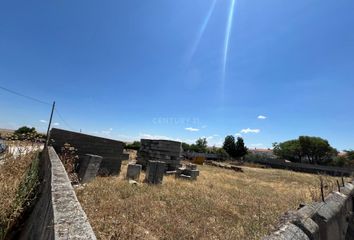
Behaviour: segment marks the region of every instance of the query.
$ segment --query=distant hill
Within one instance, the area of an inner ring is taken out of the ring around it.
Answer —
[[[8,129],[4,129],[0,128],[0,135],[2,135],[9,134],[10,132],[10,134],[14,132],[16,130]]]

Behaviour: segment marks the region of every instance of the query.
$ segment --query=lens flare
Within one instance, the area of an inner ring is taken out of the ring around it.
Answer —
[[[202,25],[199,31],[196,39],[191,49],[191,51],[188,57],[188,61],[190,61],[193,57],[194,56],[196,51],[203,36],[210,19],[215,8],[217,0],[213,0],[206,17],[204,20]]]
[[[224,87],[226,74],[227,61],[229,48],[230,38],[233,21],[234,12],[235,8],[236,0],[231,0],[231,5],[229,11],[228,19],[226,29],[226,33],[224,43],[224,47],[222,68],[222,91],[224,91]]]

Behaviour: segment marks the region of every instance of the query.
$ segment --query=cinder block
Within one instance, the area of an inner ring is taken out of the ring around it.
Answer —
[[[165,163],[160,161],[148,161],[146,172],[146,174],[145,181],[151,184],[160,184],[162,183],[165,170]]]
[[[79,181],[82,183],[86,183],[90,181],[95,178],[97,174],[99,169],[100,169],[100,165],[102,161],[102,157],[97,155],[86,154],[82,160],[80,161],[79,174],[78,172]]]
[[[140,176],[141,168],[142,170],[142,165],[136,164],[130,164],[128,165],[127,174],[127,179],[139,180]]]
[[[187,175],[191,177],[191,180],[196,180],[199,175],[199,170],[195,170],[185,169],[187,170],[183,171],[183,174]]]
[[[182,178],[180,177],[191,180],[196,180],[199,175],[199,170],[196,169],[194,170],[189,169],[188,165],[187,168],[177,168],[176,173],[176,178]],[[188,178],[186,177],[184,176],[188,176]]]
[[[191,164],[186,165],[187,169],[193,170],[197,170],[197,165],[195,164],[189,163]]]

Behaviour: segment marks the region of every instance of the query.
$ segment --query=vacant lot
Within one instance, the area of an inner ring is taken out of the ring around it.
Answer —
[[[305,203],[320,198],[320,176],[298,173],[288,171],[243,167],[244,174],[209,166],[200,166],[201,174],[196,182],[191,182],[174,178],[173,176],[165,177],[162,186],[152,186],[144,184],[137,185],[131,185],[123,179],[126,172],[126,163],[120,177],[97,178],[86,186],[76,189],[78,197],[85,211],[96,234],[99,239],[258,239],[273,229],[282,214],[288,210],[295,210],[300,203]],[[335,178],[322,176],[328,191],[335,186]]]

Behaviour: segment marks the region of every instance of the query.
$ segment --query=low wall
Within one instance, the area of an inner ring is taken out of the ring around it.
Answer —
[[[345,186],[340,188],[340,192],[334,192],[325,198],[325,202],[318,202],[307,205],[301,208],[297,211],[289,214],[287,217],[288,221],[281,226],[278,231],[267,237],[263,238],[263,240],[345,240],[354,239],[354,226],[353,209],[354,187],[353,183],[346,183]]]
[[[272,168],[283,169],[287,169],[295,171],[303,172],[308,173],[313,173],[318,174],[316,173],[326,174],[334,176],[345,176],[349,177],[350,176],[354,173],[354,169],[352,168],[335,167],[329,166],[317,165],[301,163],[294,163],[282,162],[278,160],[266,159],[268,160],[256,159],[258,160],[253,160],[252,162],[268,166]]]
[[[100,167],[100,173],[111,175],[119,174],[121,168],[121,164],[122,160],[128,160],[129,156],[123,154],[124,143],[119,141],[89,135],[65,130],[53,128],[52,127],[50,135],[51,140],[51,144],[55,149],[59,153],[66,142],[78,150],[78,154],[80,158],[83,158],[85,154],[89,154],[98,155],[103,157]]]
[[[42,152],[40,163],[40,171],[41,183],[39,196],[33,210],[24,225],[24,228],[20,235],[19,239],[47,240],[56,239],[87,239],[92,240],[96,239],[93,231],[89,223],[86,215],[77,199],[76,195],[62,163],[52,146]]]

